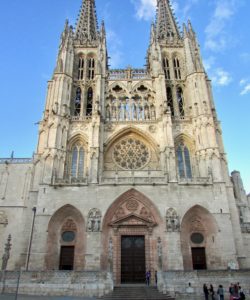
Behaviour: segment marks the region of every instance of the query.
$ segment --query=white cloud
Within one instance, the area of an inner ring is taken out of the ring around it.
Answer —
[[[215,51],[219,51],[225,49],[229,42],[229,38],[227,33],[226,28],[231,19],[236,12],[239,4],[236,0],[217,0],[213,14],[209,23],[205,30],[206,36],[205,47],[210,50]]]
[[[247,84],[241,92],[240,95],[244,95],[250,93],[250,83],[248,84]]]
[[[250,93],[250,82],[249,78],[244,78],[240,80],[239,84],[242,89],[240,93],[241,96],[242,94],[242,96],[247,94]]]
[[[225,86],[229,85],[232,80],[232,78],[229,72],[226,71],[221,68],[217,68],[219,69],[216,69],[214,73],[213,73],[211,77],[214,84],[218,86]]]
[[[215,57],[213,56],[211,56],[203,60],[203,64],[206,71],[209,71],[213,66],[215,62]]]
[[[153,19],[154,19],[156,10],[156,0],[132,0],[130,1],[134,4],[136,11],[136,17],[141,20],[145,20],[147,21]]]

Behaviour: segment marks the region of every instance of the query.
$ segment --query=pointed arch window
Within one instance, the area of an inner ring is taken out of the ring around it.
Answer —
[[[173,60],[174,69],[175,79],[180,80],[181,78],[181,71],[180,62],[178,58],[176,56]]]
[[[184,104],[184,100],[182,88],[180,87],[177,88],[176,96],[177,94],[177,99],[179,111],[180,116],[183,117],[185,116]]]
[[[92,116],[93,104],[93,89],[90,87],[87,92],[87,99],[86,114],[88,116]]]
[[[171,87],[167,87],[167,104],[171,111],[171,115],[174,116],[174,107],[173,100],[172,91]]]
[[[170,72],[169,61],[167,57],[166,56],[163,60],[163,67],[165,75],[165,79],[170,80]]]
[[[81,98],[82,94],[81,89],[79,86],[76,90],[76,93],[74,103],[74,116],[80,116],[81,112]]]
[[[90,80],[94,79],[95,73],[95,59],[93,58],[89,58],[88,61],[88,70],[87,75],[88,73],[88,79],[92,79]]]
[[[74,145],[72,149],[71,154],[70,174],[72,178],[80,178],[84,177],[84,157],[85,155],[83,145],[80,143],[78,143]]]
[[[79,57],[78,66],[78,80],[83,80],[84,76],[84,59],[83,57]]]
[[[179,177],[182,178],[192,178],[192,171],[191,166],[190,153],[188,147],[183,143],[182,143],[178,145],[177,150],[177,160]]]

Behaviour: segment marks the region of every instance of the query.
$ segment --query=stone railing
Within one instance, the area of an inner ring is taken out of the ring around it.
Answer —
[[[57,271],[22,271],[20,275],[19,294],[53,296],[61,296],[100,297],[111,292],[113,289],[113,281],[111,273],[102,271]],[[4,290],[4,293],[15,293],[16,291],[19,272],[3,271],[0,274],[0,292]]]
[[[33,162],[33,158],[0,158],[0,164],[8,163],[12,164],[10,163],[15,164],[28,164]]]
[[[53,178],[52,183],[52,185],[59,185],[57,186],[64,185],[87,185],[88,183],[88,178],[86,177],[82,177],[78,178],[72,177],[68,176],[70,177],[60,178]]]
[[[137,80],[146,79],[150,79],[150,77],[146,70],[147,69],[136,69],[128,68],[126,69],[111,69],[109,72],[109,80]]]
[[[185,178],[180,178],[179,176],[178,181],[179,184],[183,184],[187,185],[190,184],[190,185],[194,184],[205,185],[211,185],[212,183],[212,178],[210,177],[201,177]]]
[[[104,175],[100,180],[100,184],[115,185],[164,185],[168,183],[168,174],[163,175],[161,171],[119,171],[112,175],[107,172],[102,175]]]
[[[92,116],[72,116],[71,115],[70,120],[73,122],[88,121],[90,121],[92,118]]]

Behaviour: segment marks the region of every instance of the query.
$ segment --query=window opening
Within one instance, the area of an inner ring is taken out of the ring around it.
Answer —
[[[169,62],[168,58],[165,57],[163,60],[163,67],[165,75],[165,79],[170,80],[170,73]]]
[[[176,79],[180,80],[181,78],[181,72],[180,63],[178,58],[174,58],[173,62],[174,66],[175,79]]]
[[[84,77],[84,58],[82,57],[79,58],[78,69],[78,80],[82,80]]]
[[[181,117],[184,117],[185,116],[184,105],[183,92],[181,88],[179,86],[177,89],[177,100],[179,109],[179,113]]]
[[[167,104],[171,111],[171,115],[174,116],[174,107],[173,103],[172,90],[170,87],[167,87]]]
[[[91,88],[89,88],[87,92],[87,100],[86,115],[88,116],[92,116],[93,100],[93,89]]]
[[[81,110],[81,89],[79,86],[76,91],[76,95],[74,105],[74,116],[80,116]]]
[[[76,178],[82,178],[84,173],[84,150],[82,146],[75,146],[72,151],[71,171],[71,177]]]
[[[94,58],[89,58],[88,63],[88,79],[94,79],[95,71],[95,62]]]
[[[178,146],[177,150],[177,154],[178,170],[180,178],[192,178],[192,172],[191,165],[190,154],[188,148],[184,145],[182,144]]]

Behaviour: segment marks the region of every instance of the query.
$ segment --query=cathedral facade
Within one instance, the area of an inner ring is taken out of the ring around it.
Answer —
[[[48,92],[43,117],[39,125],[38,146],[33,159],[0,159],[0,236],[1,242],[0,255],[4,255],[4,243],[10,233],[12,246],[8,266],[11,271],[23,266],[28,270],[55,270],[102,271],[113,272],[114,283],[144,282],[145,270],[218,270],[250,268],[250,198],[246,196],[239,172],[229,174],[220,125],[217,116],[212,94],[211,83],[204,69],[196,35],[190,22],[183,26],[183,33],[179,31],[168,0],[158,0],[156,22],[152,25],[145,69],[109,69],[104,22],[98,30],[94,0],[83,0],[78,22],[75,29],[66,22],[62,35],[55,69],[52,78],[48,83]]]

